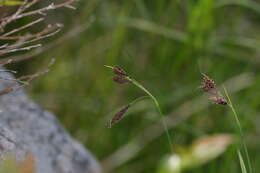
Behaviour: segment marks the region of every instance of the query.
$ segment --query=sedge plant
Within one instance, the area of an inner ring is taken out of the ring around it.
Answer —
[[[143,96],[136,99],[130,103],[126,105],[117,112],[116,113],[110,121],[108,126],[111,128],[112,126],[121,120],[124,116],[128,109],[136,103],[142,100],[147,98],[151,99],[154,103],[156,108],[157,109],[161,119],[163,127],[166,133],[168,142],[169,144],[170,150],[172,153],[172,143],[171,138],[168,127],[167,128],[167,123],[165,122],[164,115],[162,111],[159,103],[156,97],[147,89],[140,83],[129,75],[121,68],[116,66],[112,66],[104,65],[106,67],[113,70],[113,73],[116,75],[113,77],[113,81],[119,84],[131,83],[132,84],[143,91],[146,95],[147,96]]]
[[[238,128],[238,133],[240,136],[241,143],[243,151],[244,151],[247,162],[248,167],[249,171],[247,171],[247,167],[245,165],[244,159],[242,155],[241,151],[238,147],[237,152],[241,168],[242,173],[252,173],[252,168],[248,152],[246,144],[245,144],[243,131],[237,112],[234,107],[226,88],[223,85],[223,87],[227,101],[225,98],[222,93],[218,90],[215,83],[213,79],[210,78],[206,75],[202,73],[203,77],[202,85],[200,86],[199,87],[199,88],[213,96],[209,98],[213,103],[221,105],[227,105],[231,110],[234,116],[236,124]]]

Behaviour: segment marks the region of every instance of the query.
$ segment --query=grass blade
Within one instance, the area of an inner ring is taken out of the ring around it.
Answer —
[[[247,173],[246,167],[241,153],[240,150],[237,150],[237,152],[239,159],[242,172],[243,173]]]

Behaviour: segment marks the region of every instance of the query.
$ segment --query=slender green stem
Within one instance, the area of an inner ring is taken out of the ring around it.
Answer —
[[[244,140],[244,136],[241,124],[239,120],[238,115],[235,109],[228,93],[225,87],[223,86],[225,94],[228,100],[228,105],[231,109],[231,111],[232,111],[239,130],[240,138],[241,138],[242,146],[246,155],[247,163],[249,168],[249,172],[252,173],[252,168],[250,159],[247,147]],[[240,160],[240,164],[245,162],[241,162],[241,159],[243,159],[240,151],[238,149],[238,155]],[[244,170],[246,168],[243,168],[243,172]],[[241,167],[243,166],[242,164]]]
[[[243,173],[247,173],[247,172],[243,158],[241,153],[239,149],[237,149],[237,152],[239,159],[242,172]]]
[[[105,65],[104,66],[111,69],[115,69],[114,68],[113,66]]]
[[[150,98],[150,96],[141,96],[143,97],[139,97],[130,103],[129,105],[133,105],[140,101],[142,101],[142,100]]]
[[[172,146],[173,146],[170,135],[167,125],[167,124],[164,118],[164,114],[162,112],[161,108],[157,99],[142,85],[137,81],[136,80],[129,77],[127,78],[137,87],[142,90],[152,99],[155,104],[158,111],[161,117],[163,126],[166,133],[167,137],[170,147],[170,151],[172,152]]]

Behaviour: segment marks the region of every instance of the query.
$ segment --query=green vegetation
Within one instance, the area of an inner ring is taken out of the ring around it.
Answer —
[[[0,5],[12,6],[19,5],[23,4],[23,1],[9,0],[0,0]]]
[[[260,140],[259,136],[260,86],[259,60],[260,44],[259,30],[260,20],[260,5],[257,1],[247,0],[192,0],[188,1],[172,0],[137,0],[129,1],[111,0],[107,1],[91,0],[86,1],[80,0],[76,11],[65,11],[59,15],[50,16],[51,20],[61,20],[65,25],[66,34],[61,34],[56,38],[47,41],[48,49],[34,59],[18,64],[18,68],[25,73],[32,73],[49,62],[51,58],[58,58],[49,73],[36,80],[29,89],[32,98],[36,100],[45,108],[55,113],[72,135],[86,145],[98,158],[107,170],[117,173],[148,173],[157,172],[161,161],[169,154],[169,145],[157,111],[151,100],[147,99],[135,104],[124,119],[110,129],[106,125],[113,116],[117,107],[119,109],[144,93],[127,85],[123,87],[111,82],[111,75],[103,65],[118,65],[122,67],[144,85],[159,101],[162,111],[165,115],[173,145],[173,152],[183,151],[189,145],[201,137],[221,133],[237,134],[237,125],[233,113],[228,106],[211,104],[198,88],[201,81],[201,72],[206,74],[213,78],[219,87],[224,83],[228,91],[239,118],[252,166],[253,173],[260,172]],[[247,162],[246,153],[236,151],[237,145],[232,145],[221,156],[186,171],[188,173],[227,173],[250,172]],[[241,171],[240,163],[243,163]]]

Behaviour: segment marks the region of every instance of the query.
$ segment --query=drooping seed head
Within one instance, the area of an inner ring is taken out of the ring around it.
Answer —
[[[114,74],[121,76],[128,76],[128,74],[121,68],[117,66],[116,65],[113,69]]]
[[[217,94],[216,84],[215,84],[214,80],[208,77],[207,75],[203,74],[202,73],[203,77],[203,80],[201,86],[199,86],[199,88],[206,92],[213,94]]]
[[[227,105],[227,102],[225,98],[219,96],[215,96],[213,97],[208,98],[213,102],[213,103],[223,105]]]
[[[130,83],[131,81],[125,77],[123,76],[114,76],[112,79],[113,81],[119,84],[121,84]]]
[[[123,118],[128,109],[129,109],[130,105],[126,105],[126,106],[119,110],[113,117],[109,123],[109,128],[110,128],[119,121]]]

